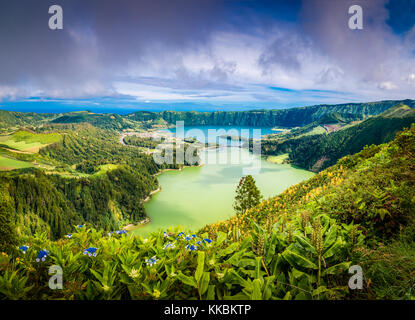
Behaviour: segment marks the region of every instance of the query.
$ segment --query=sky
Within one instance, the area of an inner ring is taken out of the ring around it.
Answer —
[[[1,0],[0,5],[0,108],[23,106],[28,109],[60,105],[97,108],[113,108],[122,105],[124,109],[194,109],[198,110],[276,108],[331,103],[340,103],[415,98],[415,0],[287,0],[283,1],[189,0],[104,1],[100,0]],[[48,12],[50,5],[60,5],[63,10],[63,30],[49,30],[48,23],[51,16]],[[363,10],[363,30],[351,30],[347,24],[351,16],[348,12],[350,5],[360,5]]]

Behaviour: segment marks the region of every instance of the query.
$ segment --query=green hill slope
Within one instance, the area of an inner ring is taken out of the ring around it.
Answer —
[[[131,119],[138,121],[154,121],[161,118],[170,124],[174,124],[178,121],[184,121],[186,126],[199,125],[231,126],[235,125],[242,126],[273,127],[277,126],[288,127],[304,126],[325,117],[328,114],[337,114],[337,117],[364,119],[369,116],[380,114],[395,105],[401,103],[411,106],[415,106],[415,100],[405,100],[401,101],[385,101],[365,103],[342,104],[336,105],[319,105],[297,108],[293,108],[277,110],[261,110],[243,111],[227,112],[223,111],[213,112],[192,112],[164,111],[159,113],[145,112],[140,111],[127,116]]]
[[[80,123],[88,123],[100,128],[105,129],[117,130],[120,131],[124,129],[137,129],[141,127],[139,123],[135,121],[117,114],[98,114],[86,111],[67,113],[51,121],[51,123],[57,124]]]
[[[9,131],[7,130],[23,127],[37,126],[50,121],[57,117],[57,114],[36,113],[32,112],[29,113],[15,112],[0,110],[0,131]]]
[[[72,112],[61,114],[44,114],[13,112],[0,110],[0,130],[10,128],[37,126],[48,123],[60,124],[79,123],[89,123],[97,127],[114,130],[135,129],[160,125],[173,125],[178,121],[184,121],[186,126],[201,125],[230,126],[242,126],[273,127],[277,126],[288,127],[304,126],[324,118],[327,123],[358,120],[382,113],[396,104],[403,103],[411,107],[415,106],[415,100],[408,100],[396,101],[389,100],[385,101],[362,103],[354,103],[331,105],[317,105],[284,109],[264,110],[201,112],[191,111],[187,112],[173,111],[152,112],[146,111],[139,111],[125,116],[108,113],[95,113],[87,111]]]
[[[377,116],[368,119],[362,122],[328,134],[299,136],[304,128],[300,128],[298,133],[277,139],[263,141],[262,146],[264,154],[276,155],[281,154],[288,153],[290,162],[300,166],[314,171],[318,171],[333,165],[341,157],[358,152],[366,145],[379,144],[390,141],[394,138],[395,133],[403,128],[408,127],[415,122],[415,109],[403,104],[400,104]]]

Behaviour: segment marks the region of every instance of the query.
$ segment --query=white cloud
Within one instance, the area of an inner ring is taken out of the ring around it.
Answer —
[[[398,86],[393,83],[389,81],[385,82],[383,82],[379,84],[379,88],[381,89],[388,90],[393,90],[398,89]]]

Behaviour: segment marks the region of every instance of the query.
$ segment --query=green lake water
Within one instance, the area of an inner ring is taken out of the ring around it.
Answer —
[[[170,226],[181,226],[195,230],[208,224],[234,216],[233,203],[236,188],[241,177],[248,174],[252,174],[258,187],[265,199],[269,197],[277,195],[290,186],[313,176],[313,173],[285,164],[273,164],[268,162],[262,157],[252,154],[248,150],[236,147],[222,147],[217,149],[202,151],[200,155],[204,165],[200,167],[189,167],[179,171],[167,171],[157,176],[162,190],[155,194],[144,206],[152,222],[131,231],[141,236],[159,229],[165,230]]]

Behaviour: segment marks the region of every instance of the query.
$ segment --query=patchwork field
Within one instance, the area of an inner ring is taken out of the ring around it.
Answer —
[[[104,174],[108,171],[110,171],[118,168],[119,166],[120,165],[112,164],[106,164],[104,165],[100,165],[99,167],[99,171],[93,174],[96,175],[100,175]]]
[[[9,170],[25,168],[29,167],[33,167],[34,165],[29,162],[22,161],[10,158],[5,157],[0,155],[0,170]]]
[[[268,156],[267,159],[268,162],[276,164],[283,164],[286,159],[287,161],[289,157],[287,153],[276,156]]]
[[[39,149],[50,144],[60,141],[61,135],[56,133],[40,134],[33,133],[26,131],[18,131],[10,135],[0,136],[0,145],[7,148],[12,151],[16,151],[32,153],[38,153]]]

